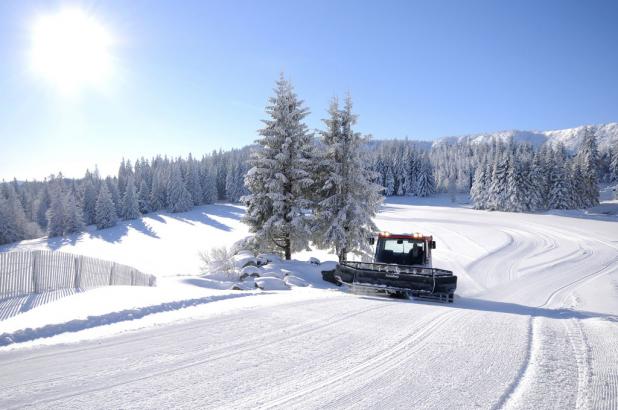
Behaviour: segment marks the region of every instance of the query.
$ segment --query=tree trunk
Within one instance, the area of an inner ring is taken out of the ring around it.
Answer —
[[[346,261],[347,259],[347,251],[344,247],[344,249],[341,249],[339,253],[338,252],[339,263],[342,263]]]
[[[290,260],[291,258],[291,245],[289,237],[285,239],[285,244],[284,248],[285,254],[285,260]]]

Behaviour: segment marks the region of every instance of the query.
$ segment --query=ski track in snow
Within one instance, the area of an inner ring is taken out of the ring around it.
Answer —
[[[538,214],[512,214],[443,207],[416,207],[398,203],[375,219],[381,230],[433,233],[438,243],[433,266],[451,268],[459,275],[459,295],[453,305],[416,301],[404,301],[332,292],[324,297],[232,309],[220,315],[73,344],[0,351],[0,403],[2,408],[142,408],[147,407],[204,408],[414,408],[618,408],[618,302],[618,247],[616,223]],[[586,305],[595,306],[595,288],[602,286],[606,295],[599,312],[585,310]]]
[[[543,352],[547,345],[555,341],[558,337],[543,338],[541,334],[543,330],[542,319],[531,316],[528,334],[528,349],[527,357],[519,377],[513,383],[501,400],[496,408],[528,408],[536,403],[527,401],[526,405],[522,405],[525,396],[539,381],[549,378],[547,373],[555,370],[555,367],[540,364],[546,356]],[[576,403],[569,403],[579,409],[590,407],[590,399],[589,395],[591,366],[590,353],[591,348],[582,329],[581,320],[573,318],[565,322],[566,335],[571,344],[573,357],[576,363],[577,375]],[[570,295],[579,287],[599,276],[612,271],[618,263],[618,258],[614,258],[611,262],[594,272],[583,276],[554,290],[540,308],[550,306],[555,299],[563,295],[558,307],[564,306],[566,297]],[[584,255],[589,258],[595,254],[594,248],[590,248],[590,253]],[[551,400],[546,402],[546,406],[555,405],[555,401]],[[613,248],[615,247],[603,241],[597,241]]]

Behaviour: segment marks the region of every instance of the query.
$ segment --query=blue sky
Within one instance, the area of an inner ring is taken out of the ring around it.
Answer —
[[[509,129],[556,129],[618,120],[618,2],[614,1],[380,1],[372,2],[350,1],[134,1],[28,2],[8,0],[0,3],[0,178],[40,178],[57,171],[76,177],[97,163],[103,174],[114,172],[121,157],[202,154],[218,148],[241,147],[255,140],[265,105],[280,71],[284,71],[310,108],[309,127],[320,127],[331,97],[351,92],[359,118],[358,130],[380,138],[434,139],[442,136]],[[37,16],[53,14],[65,8],[79,8],[100,22],[112,36],[113,73],[104,90],[86,89],[68,98],[31,72],[29,57],[33,21]]]

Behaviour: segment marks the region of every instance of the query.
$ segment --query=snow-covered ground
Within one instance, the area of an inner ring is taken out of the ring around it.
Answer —
[[[618,221],[615,202],[605,202],[600,210],[523,214],[477,211],[442,196],[434,200],[388,199],[376,221],[381,230],[433,233],[438,245],[433,265],[453,270],[459,277],[458,297],[453,305],[349,294],[319,281],[319,266],[299,262],[275,267],[278,272],[288,271],[310,284],[279,291],[233,291],[204,278],[193,276],[199,272],[198,251],[231,243],[247,234],[239,220],[243,209],[232,205],[205,206],[185,214],[152,216],[108,231],[87,233],[67,242],[28,241],[12,248],[48,247],[115,260],[161,276],[158,288],[109,287],[69,295],[0,322],[0,340],[6,340],[0,351],[0,402],[3,408],[73,408],[216,407],[220,408],[379,407],[418,408],[617,408],[618,402]],[[325,261],[325,253],[305,253],[294,256],[303,261],[314,255]]]
[[[147,215],[140,219],[120,223],[115,227],[103,230],[96,230],[94,226],[90,226],[88,232],[75,237],[22,241],[18,246],[10,245],[0,246],[0,251],[14,249],[45,249],[65,251],[114,261],[135,267],[139,270],[159,276],[196,275],[200,273],[201,262],[198,253],[212,247],[231,246],[234,242],[248,234],[247,228],[240,220],[244,212],[244,207],[228,204],[216,204],[197,207],[188,212],[174,214],[165,212]]]

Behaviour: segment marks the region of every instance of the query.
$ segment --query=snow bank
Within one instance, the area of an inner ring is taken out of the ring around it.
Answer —
[[[36,328],[26,328],[11,332],[0,334],[0,347],[16,343],[31,341],[37,339],[51,337],[62,333],[75,332],[94,327],[103,325],[107,325],[124,321],[136,320],[152,314],[177,310],[227,299],[251,296],[251,293],[235,293],[194,299],[190,299],[173,302],[168,302],[155,305],[145,306],[140,308],[128,309],[96,316],[89,316],[84,319],[75,319],[64,323],[50,324]]]

